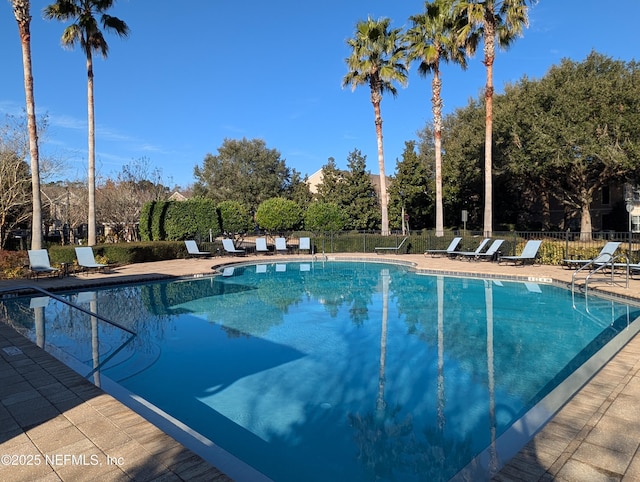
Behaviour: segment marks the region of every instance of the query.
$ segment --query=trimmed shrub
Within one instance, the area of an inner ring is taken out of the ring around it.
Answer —
[[[302,218],[302,210],[296,202],[283,198],[271,198],[261,203],[256,212],[256,220],[261,228],[273,233],[289,231],[297,228],[301,222]]]
[[[220,232],[216,208],[214,201],[210,199],[195,199],[186,201],[179,201],[170,202],[164,217],[165,240],[182,240],[191,238],[202,239],[208,239],[210,231],[213,236],[217,236]]]
[[[217,208],[219,216],[219,224],[223,233],[230,234],[235,234],[246,233],[252,228],[253,220],[247,206],[241,202],[233,201],[224,201],[218,204]]]

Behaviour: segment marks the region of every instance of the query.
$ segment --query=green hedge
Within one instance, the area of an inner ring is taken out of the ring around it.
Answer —
[[[157,201],[146,203],[141,211],[140,224],[140,233],[142,241],[183,240],[192,238],[201,239],[208,239],[210,233],[216,237],[220,232],[218,215],[214,201],[209,199],[193,199],[185,201]]]
[[[187,252],[184,243],[176,241],[172,242],[154,242],[122,243],[97,245],[93,247],[93,251],[96,258],[101,257],[105,258],[108,264],[122,265],[136,263],[166,260],[187,257]],[[49,250],[50,260],[52,264],[56,265],[62,263],[74,264],[76,258],[74,246],[52,246]]]

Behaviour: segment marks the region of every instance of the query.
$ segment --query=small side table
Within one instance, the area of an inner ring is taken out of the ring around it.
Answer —
[[[63,262],[64,263],[60,263],[61,268],[60,273],[60,278],[69,276],[69,263]]]

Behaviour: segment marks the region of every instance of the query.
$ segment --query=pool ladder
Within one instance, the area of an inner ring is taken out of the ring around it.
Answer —
[[[582,272],[587,272],[584,282],[584,291],[587,295],[589,282],[593,276],[599,273],[605,273],[607,269],[609,269],[610,277],[610,283],[614,284],[614,278],[616,273],[616,269],[623,268],[625,269],[625,288],[629,288],[629,275],[630,271],[629,264],[629,259],[624,255],[620,255],[616,256],[611,256],[606,262],[593,260],[576,270],[572,276],[571,288],[572,294],[575,292],[576,284],[576,280]]]

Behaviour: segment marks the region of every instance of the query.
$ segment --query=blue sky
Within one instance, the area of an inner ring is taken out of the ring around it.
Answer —
[[[225,139],[262,138],[269,148],[277,149],[288,166],[309,175],[321,168],[333,156],[339,167],[346,167],[346,157],[355,148],[362,150],[371,173],[378,173],[373,111],[367,86],[354,91],[341,87],[349,51],[345,41],[353,35],[356,22],[367,17],[391,17],[393,27],[409,26],[408,17],[423,10],[423,0],[326,0],[320,3],[289,0],[254,1],[191,0],[185,3],[166,0],[118,0],[110,13],[126,21],[132,33],[124,40],[108,34],[109,57],[94,59],[96,119],[96,161],[99,176],[112,176],[134,160],[146,157],[152,166],[160,168],[166,182],[186,186],[193,183],[193,166],[201,165],[207,153],[215,154]],[[638,58],[636,23],[640,15],[640,0],[617,0],[608,7],[598,0],[541,0],[530,11],[530,26],[508,51],[499,51],[494,68],[494,83],[499,93],[504,85],[524,77],[538,78],[563,58],[581,61],[593,50],[626,61]],[[65,24],[43,20],[41,12],[50,1],[32,0],[32,51],[37,115],[47,115],[51,124],[41,142],[42,155],[59,157],[68,167],[62,178],[83,179],[86,175],[86,71],[82,52],[62,49],[59,39]],[[431,119],[430,78],[420,78],[412,65],[408,88],[400,89],[397,97],[386,96],[382,103],[386,174],[392,174],[405,145]],[[0,2],[0,53],[4,63],[0,80],[0,115],[21,113],[25,102],[20,43],[10,1]],[[481,94],[486,78],[480,49],[465,72],[454,66],[443,67],[443,97],[447,113]]]

